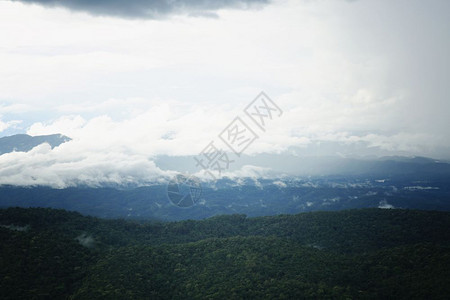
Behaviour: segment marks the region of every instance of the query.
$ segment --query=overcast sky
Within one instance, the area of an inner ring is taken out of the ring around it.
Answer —
[[[71,137],[72,141],[52,150],[44,146],[29,153],[0,156],[0,183],[31,182],[38,177],[61,186],[85,177],[122,181],[125,176],[128,180],[156,178],[163,173],[152,161],[156,155],[196,155],[237,116],[244,116],[242,111],[261,91],[265,91],[283,111],[247,150],[246,154],[287,152],[331,142],[337,144],[328,154],[351,155],[359,153],[417,155],[450,159],[450,81],[450,1],[381,0],[255,1],[224,0],[220,1],[69,0],[63,1],[39,0],[18,1],[0,1],[0,137],[16,133],[40,134],[61,133]],[[44,166],[48,171],[47,176],[42,175]],[[145,172],[138,168],[146,165]]]

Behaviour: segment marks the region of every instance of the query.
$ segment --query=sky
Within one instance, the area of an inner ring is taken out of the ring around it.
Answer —
[[[48,184],[59,187],[85,182],[95,184],[105,181],[118,183],[156,180],[176,170],[163,170],[154,163],[159,155],[174,156],[199,155],[212,140],[226,151],[231,150],[217,137],[238,116],[249,126],[256,126],[243,111],[263,90],[282,112],[271,119],[264,131],[255,129],[258,138],[244,151],[246,155],[269,154],[361,156],[405,155],[450,159],[449,82],[450,58],[450,1],[382,0],[308,0],[302,1],[276,0],[168,1],[70,0],[62,1],[40,0],[17,1],[0,1],[0,136],[22,133],[37,135],[60,133],[71,137],[72,141],[55,148],[42,145],[27,153],[13,153],[0,155],[0,184]],[[240,174],[256,169],[245,165]]]

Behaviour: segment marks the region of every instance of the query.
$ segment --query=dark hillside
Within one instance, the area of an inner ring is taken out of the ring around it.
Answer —
[[[450,212],[368,209],[333,212],[320,212],[252,218],[241,215],[219,216],[201,221],[161,222],[133,222],[121,220],[107,220],[83,216],[78,213],[44,208],[8,208],[0,211],[0,236],[2,240],[0,262],[0,295],[2,299],[39,299],[43,298],[102,299],[168,299],[179,298],[204,299],[243,298],[289,299],[314,298],[357,299],[365,298],[428,299],[439,299],[450,293]]]

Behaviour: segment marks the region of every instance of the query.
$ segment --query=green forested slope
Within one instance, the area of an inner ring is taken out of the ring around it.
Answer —
[[[49,298],[96,299],[160,299],[286,298],[373,299],[377,298],[414,299],[445,299],[450,293],[450,213],[417,211],[368,209],[336,212],[321,212],[270,217],[248,218],[242,215],[220,216],[201,221],[187,221],[168,223],[142,223],[119,220],[103,220],[60,210],[11,208],[0,211],[0,254],[0,298],[5,299],[45,299]]]

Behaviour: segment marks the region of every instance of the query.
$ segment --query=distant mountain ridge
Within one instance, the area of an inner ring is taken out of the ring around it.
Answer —
[[[47,143],[53,148],[58,146],[61,144],[71,140],[72,139],[61,134],[44,135],[36,136],[32,136],[25,134],[15,134],[17,135],[8,136],[0,138],[0,155],[16,151],[22,152],[26,152],[43,143]]]
[[[377,156],[343,157],[336,155],[321,155],[299,156],[287,153],[278,154],[264,153],[253,155],[244,155],[230,166],[228,171],[232,172],[250,166],[254,166],[268,170],[274,174],[284,174],[288,176],[311,176],[334,175],[348,175],[377,174],[381,176],[392,174],[397,174],[430,173],[441,173],[450,174],[450,165],[449,161],[425,157],[389,156],[375,157]],[[199,172],[194,162],[194,156],[174,156],[160,155],[155,158],[155,165],[164,170],[176,170],[181,172],[192,173]]]
[[[202,182],[202,194],[194,206],[181,208],[172,204],[168,195],[168,185],[163,183],[146,186],[125,188],[111,187],[95,187],[81,186],[59,189],[42,186],[29,187],[11,186],[0,186],[0,207],[47,207],[77,211],[83,214],[107,218],[151,219],[166,220],[204,219],[219,214],[245,214],[249,216],[263,216],[316,211],[334,211],[358,208],[391,208],[450,211],[450,178],[447,173],[436,173],[419,172],[408,175],[371,175],[349,176],[286,177],[275,179],[253,178],[224,178],[214,182]]]
[[[263,216],[324,210],[331,211],[359,208],[396,208],[450,211],[450,166],[448,162],[422,157],[387,156],[378,158],[350,158],[334,156],[316,157],[299,157],[283,153],[276,157],[270,154],[264,154],[243,157],[237,163],[237,168],[216,181],[201,180],[202,192],[200,197],[192,207],[182,208],[172,204],[169,198],[167,181],[162,177],[157,180],[148,182],[107,181],[94,185],[79,180],[65,188],[54,188],[45,182],[38,184],[26,183],[19,178],[12,185],[0,184],[0,207],[50,207],[77,211],[89,215],[110,218],[151,219],[168,220],[202,219],[221,214],[245,214],[251,216]],[[40,144],[47,143],[55,147],[69,140],[66,136],[55,134],[43,136],[18,135],[0,138],[0,154],[15,151],[28,151]],[[166,156],[154,158],[155,165],[162,170],[192,173],[197,172],[191,156]],[[5,159],[2,166],[4,177],[9,178],[12,173],[9,160]],[[87,169],[76,169],[81,178],[91,170]],[[40,169],[36,169],[35,176],[47,171],[44,165]],[[18,167],[12,170],[19,175],[23,168]],[[54,173],[63,180],[65,174]]]

